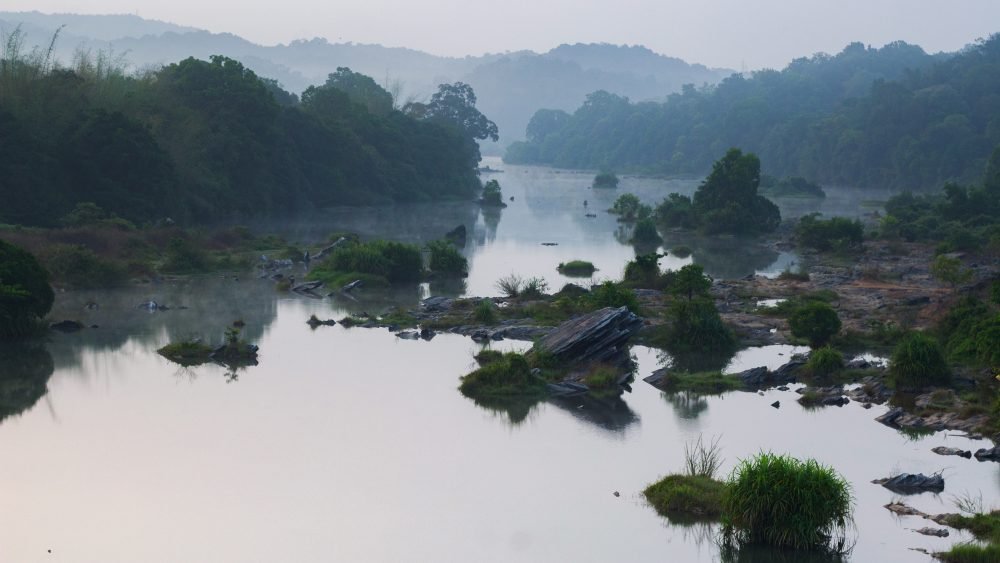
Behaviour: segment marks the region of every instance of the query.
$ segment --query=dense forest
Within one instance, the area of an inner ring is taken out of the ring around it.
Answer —
[[[260,78],[235,60],[216,55],[208,62],[191,58],[143,74],[129,75],[109,57],[82,55],[67,69],[56,65],[44,51],[23,52],[16,33],[7,38],[0,69],[0,223],[51,226],[81,202],[90,202],[129,221],[145,223],[169,218],[180,223],[294,210],[306,207],[472,197],[479,187],[477,133],[466,129],[468,123],[490,123],[474,108],[475,96],[466,85],[443,85],[417,115],[394,109],[392,97],[370,78],[341,67],[324,84],[307,89],[300,98],[282,90],[275,81]]]
[[[800,176],[830,184],[918,189],[936,187],[949,180],[968,182],[978,179],[993,148],[1000,142],[1000,36],[994,35],[952,55],[930,56],[918,47],[899,42],[875,49],[852,43],[836,56],[820,55],[795,60],[781,71],[765,70],[746,75],[735,74],[716,86],[698,89],[689,85],[663,103],[631,103],[625,98],[600,91],[590,94],[584,104],[572,114],[553,110],[538,110],[527,127],[527,142],[510,145],[505,159],[512,163],[538,163],[563,167],[628,170],[667,174],[704,174],[716,157],[735,145],[759,155],[769,175]]]

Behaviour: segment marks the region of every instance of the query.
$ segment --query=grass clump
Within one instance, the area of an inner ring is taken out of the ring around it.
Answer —
[[[727,543],[740,545],[761,544],[794,549],[812,549],[841,551],[846,541],[846,532],[852,521],[852,500],[850,484],[834,470],[811,459],[803,461],[788,456],[762,453],[753,458],[741,461],[729,478],[723,500],[725,519],[723,533]]]
[[[412,283],[419,281],[423,273],[423,259],[418,246],[391,241],[376,240],[364,243],[354,243],[343,246],[333,251],[331,255],[313,268],[309,275],[309,279],[324,281],[328,285],[334,286],[348,283],[354,279],[364,279],[366,285],[376,286],[381,285]]]
[[[685,474],[669,475],[644,489],[644,495],[648,501],[660,515],[675,519],[714,520],[722,515],[722,501],[726,484],[714,479],[722,461],[718,438],[706,444],[700,435],[696,441],[685,443]]]
[[[546,382],[532,375],[530,364],[525,356],[517,353],[507,353],[498,358],[494,358],[474,371],[462,377],[459,389],[462,394],[471,398],[495,398],[525,396],[537,396],[545,393]]]
[[[587,297],[594,309],[598,309],[606,307],[618,308],[623,306],[628,308],[632,312],[638,314],[639,310],[638,300],[634,292],[620,283],[610,281],[606,281],[598,285],[595,285]]]
[[[582,260],[573,260],[565,263],[560,263],[557,268],[558,272],[566,276],[573,277],[589,277],[593,275],[597,268],[591,262]]]
[[[487,349],[484,349],[477,353],[474,358],[479,365],[483,366],[503,360],[503,353],[499,351]]]
[[[966,543],[953,546],[949,551],[933,554],[936,558],[947,563],[995,563],[1000,561],[1000,545],[995,544],[983,545],[979,545]]]
[[[582,382],[592,391],[606,391],[618,389],[618,373],[612,366],[603,364],[596,364],[582,377]]]
[[[214,348],[200,342],[192,341],[186,341],[184,342],[170,343],[156,351],[169,360],[186,367],[203,364],[211,361],[210,356]]]
[[[925,333],[915,332],[905,337],[896,347],[893,352],[890,363],[890,374],[897,387],[910,388],[918,388],[930,385],[947,384],[950,380],[950,370],[947,364],[941,347],[935,339]]]
[[[497,316],[496,307],[490,299],[483,299],[478,302],[473,310],[473,316],[474,320],[482,324],[489,325],[494,325],[497,321]]]
[[[842,353],[828,345],[821,348],[815,349],[810,355],[806,367],[812,375],[822,377],[832,375],[838,372],[844,368],[844,359]]]
[[[952,547],[949,551],[933,554],[939,559],[948,563],[972,563],[1000,561],[1000,509],[992,512],[953,516],[948,519],[947,525],[959,529],[969,530],[979,541],[988,542],[984,545],[970,544],[959,544]]]

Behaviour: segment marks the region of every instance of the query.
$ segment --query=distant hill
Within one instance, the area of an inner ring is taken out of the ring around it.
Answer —
[[[440,83],[463,81],[473,86],[482,109],[500,128],[501,141],[492,152],[512,141],[524,138],[525,127],[533,113],[541,107],[570,110],[580,105],[588,93],[602,89],[635,100],[662,100],[688,83],[699,85],[716,83],[733,72],[726,69],[712,69],[655,53],[645,47],[602,44],[562,45],[542,54],[526,51],[470,57],[440,57],[412,49],[350,43],[330,43],[323,39],[297,40],[286,45],[262,46],[232,34],[215,33],[127,15],[89,16],[27,12],[0,12],[0,26],[9,31],[20,24],[33,44],[47,45],[56,29],[64,25],[56,45],[57,58],[68,62],[77,49],[122,53],[134,68],[165,65],[192,56],[203,59],[218,54],[237,59],[260,75],[277,80],[289,91],[300,92],[311,85],[324,83],[328,74],[343,66],[372,77],[390,91],[398,90],[400,101],[427,99]]]

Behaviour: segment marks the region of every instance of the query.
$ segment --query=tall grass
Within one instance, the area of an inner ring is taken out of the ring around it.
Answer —
[[[890,367],[890,373],[897,386],[914,388],[937,384],[946,384],[950,379],[950,370],[945,360],[942,348],[933,337],[919,332],[914,332],[902,340],[895,348],[891,358]]]
[[[716,437],[706,443],[701,434],[696,440],[685,443],[684,453],[686,474],[690,476],[700,476],[710,478],[714,478],[720,467],[723,460],[721,456],[721,448],[719,444],[721,437]]]
[[[834,470],[811,459],[802,461],[788,456],[762,453],[751,459],[742,460],[730,477],[723,502],[726,519],[723,531],[726,542],[732,544],[762,544],[797,549],[816,549],[840,552],[845,549],[847,531],[852,525],[852,500],[850,484]]]

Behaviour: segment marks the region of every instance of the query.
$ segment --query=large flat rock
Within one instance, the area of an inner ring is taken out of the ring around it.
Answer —
[[[625,307],[615,308],[608,307],[564,322],[539,341],[539,347],[560,361],[569,363],[612,360],[624,352],[626,343],[643,325],[643,320]]]

